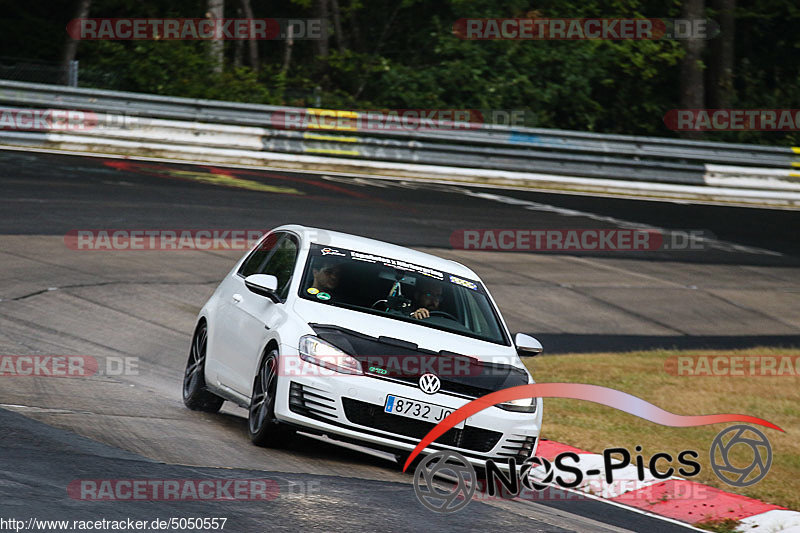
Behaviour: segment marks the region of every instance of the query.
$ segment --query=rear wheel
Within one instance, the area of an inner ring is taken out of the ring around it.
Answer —
[[[278,350],[271,350],[266,356],[262,362],[258,372],[255,377],[249,410],[248,425],[250,437],[253,443],[259,446],[274,447],[283,445],[292,432],[283,424],[275,418],[275,405],[278,381]]]
[[[207,390],[204,376],[207,345],[207,326],[205,322],[201,322],[196,329],[192,342],[183,380],[183,402],[189,409],[207,412],[218,412],[225,401]]]

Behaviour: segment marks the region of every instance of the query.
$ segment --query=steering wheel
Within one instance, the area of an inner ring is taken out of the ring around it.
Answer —
[[[384,299],[381,299],[372,304],[371,308],[374,309],[381,310],[385,311],[388,310],[388,301]],[[382,306],[382,309],[379,309],[379,306]]]
[[[460,322],[459,321],[456,317],[449,313],[442,311],[434,310],[436,311],[429,311],[429,313],[431,317],[436,316],[438,316],[450,319],[456,322]]]

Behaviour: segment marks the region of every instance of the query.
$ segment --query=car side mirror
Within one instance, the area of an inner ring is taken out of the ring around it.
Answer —
[[[539,354],[543,351],[543,347],[539,341],[535,338],[526,334],[518,333],[514,337],[514,341],[517,352],[520,357],[526,357],[535,356]]]
[[[259,295],[264,296],[276,303],[280,303],[280,299],[276,293],[278,284],[277,276],[265,274],[253,274],[245,278],[244,282],[246,287],[252,292]]]

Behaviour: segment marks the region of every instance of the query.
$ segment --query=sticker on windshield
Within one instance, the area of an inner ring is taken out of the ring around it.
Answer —
[[[325,292],[320,292],[316,295],[318,299],[323,300],[328,300],[331,298],[330,294],[329,294]]]
[[[311,287],[307,289],[307,291],[308,293],[314,295],[318,294],[320,292],[319,289],[312,287]]]
[[[381,263],[386,266],[408,271],[412,271],[421,274],[440,280],[444,279],[443,273],[433,269],[410,263],[404,261],[385,257],[372,254],[350,251],[350,257],[354,260],[375,263]]]
[[[320,253],[324,256],[328,255],[341,256],[346,256],[347,254],[331,248],[323,248]]]
[[[479,289],[476,283],[466,280],[450,275],[449,274],[449,278],[452,283],[474,290]]]

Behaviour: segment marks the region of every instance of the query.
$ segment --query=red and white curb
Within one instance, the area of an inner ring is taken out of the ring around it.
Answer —
[[[800,512],[795,511],[677,477],[660,480],[651,476],[646,469],[644,481],[638,481],[635,464],[615,471],[615,481],[610,484],[605,481],[603,474],[603,456],[553,441],[541,440],[536,455],[551,461],[562,452],[574,452],[582,457],[578,466],[584,473],[583,481],[576,490],[606,501],[627,506],[672,520],[694,525],[704,522],[731,519],[739,521],[737,531],[759,533],[800,533]],[[568,481],[575,478],[573,474],[556,470],[554,464],[554,472]],[[600,470],[601,474],[587,475],[586,471]],[[542,471],[540,467],[534,467],[531,472],[535,479],[537,470]]]

